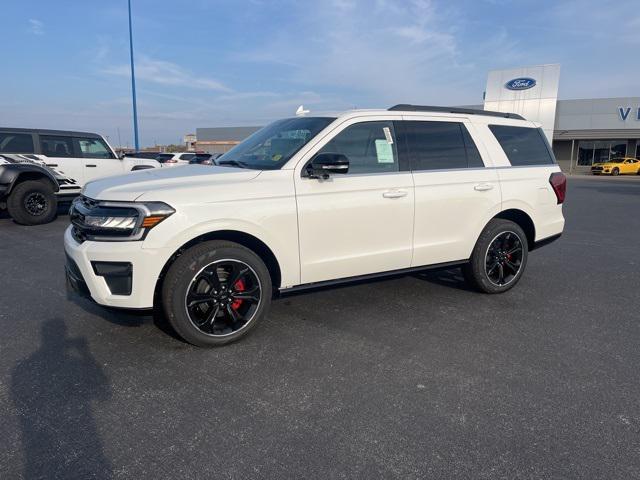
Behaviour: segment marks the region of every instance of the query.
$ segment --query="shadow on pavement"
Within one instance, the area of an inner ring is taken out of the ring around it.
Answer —
[[[52,319],[45,322],[42,327],[41,345],[38,350],[17,365],[11,375],[11,395],[17,410],[21,429],[24,464],[23,479],[59,478],[112,478],[112,468],[103,451],[103,447],[92,412],[92,402],[104,402],[110,398],[111,390],[108,378],[89,350],[84,337],[69,338],[65,322],[61,319]]]
[[[160,330],[164,333],[183,343],[187,344],[175,331],[162,311],[162,308],[156,304],[152,310],[142,310],[138,311],[134,310],[119,309],[100,306],[89,299],[83,298],[67,291],[67,299],[77,305],[85,311],[100,318],[118,326],[129,327],[141,327],[148,321],[152,322]]]
[[[462,275],[460,268],[451,268],[453,269],[441,270],[427,270],[413,275],[414,277],[431,283],[456,289],[475,292],[475,290],[466,283]]]

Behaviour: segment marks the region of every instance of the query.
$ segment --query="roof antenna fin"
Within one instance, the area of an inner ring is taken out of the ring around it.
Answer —
[[[296,116],[303,116],[310,112],[310,110],[305,110],[303,106],[304,105],[300,105],[296,111]]]

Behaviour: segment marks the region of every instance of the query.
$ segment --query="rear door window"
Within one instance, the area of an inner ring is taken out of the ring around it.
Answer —
[[[489,125],[489,127],[501,146],[512,166],[546,165],[555,163],[547,145],[546,139],[541,129],[528,127],[521,127],[501,125]]]
[[[0,132],[0,153],[20,153],[25,154],[34,153],[34,144],[32,135],[27,133],[20,133]]]
[[[484,164],[475,144],[464,124],[460,122],[414,121],[395,122],[400,125],[399,142],[405,142],[413,171],[472,168],[483,168]]]
[[[111,159],[115,158],[111,151],[102,139],[96,138],[76,138],[81,155],[84,158],[107,159]]]
[[[54,136],[40,135],[41,153],[50,157],[74,157],[73,141],[72,137],[60,136]]]
[[[180,160],[190,160],[196,155],[192,153],[188,153],[180,155]]]

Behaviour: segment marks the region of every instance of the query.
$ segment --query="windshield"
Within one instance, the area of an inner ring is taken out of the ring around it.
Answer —
[[[256,132],[222,156],[217,161],[218,165],[223,165],[262,170],[271,170],[280,168],[299,150],[324,128],[336,118],[314,117],[303,117],[301,118],[293,118],[277,121]]]

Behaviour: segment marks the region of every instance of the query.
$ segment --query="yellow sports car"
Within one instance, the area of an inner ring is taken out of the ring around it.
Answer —
[[[606,174],[616,176],[620,174],[636,174],[640,175],[640,160],[634,158],[624,157],[611,159],[607,162],[593,164],[591,168],[591,173],[595,175]]]

